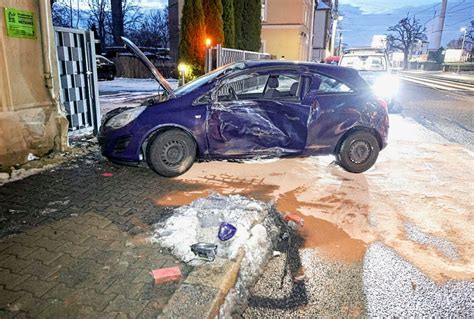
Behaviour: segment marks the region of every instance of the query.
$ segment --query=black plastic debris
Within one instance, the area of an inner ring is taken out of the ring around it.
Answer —
[[[217,245],[210,243],[203,243],[202,242],[191,245],[191,250],[199,259],[204,260],[210,262],[214,261],[216,254]]]

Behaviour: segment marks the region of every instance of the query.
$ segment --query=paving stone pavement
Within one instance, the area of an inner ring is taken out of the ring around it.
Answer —
[[[157,205],[154,201],[172,192],[199,189],[199,185],[187,185],[172,179],[161,178],[148,169],[116,166],[104,160],[94,152],[54,169],[0,187],[0,318],[127,318],[156,318],[180,283],[171,283],[155,286],[149,273],[150,269],[179,265],[185,277],[192,269],[184,264],[179,264],[172,255],[146,240],[151,225],[170,214],[170,208]],[[103,172],[111,172],[113,176],[103,176]]]

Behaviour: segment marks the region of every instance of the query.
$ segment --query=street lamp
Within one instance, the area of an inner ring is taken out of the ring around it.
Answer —
[[[338,21],[342,21],[344,17],[342,16],[337,15],[333,22],[332,31],[331,41],[330,54],[333,55],[335,54],[335,43],[336,39],[337,27]]]
[[[467,28],[466,27],[462,27],[460,30],[460,32],[463,32],[463,37],[461,49],[461,60],[464,52],[464,48],[465,40],[467,32]],[[459,61],[457,71],[458,74],[460,70],[460,65],[461,61]]]
[[[188,67],[185,63],[184,64],[183,62],[178,65],[178,70],[181,75],[182,79],[182,85],[186,84],[185,83],[185,77]]]

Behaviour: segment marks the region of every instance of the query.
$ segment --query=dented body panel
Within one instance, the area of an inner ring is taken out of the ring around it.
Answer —
[[[222,73],[183,95],[176,91],[176,96],[163,102],[151,104],[134,121],[116,130],[103,125],[99,137],[103,154],[110,159],[125,162],[137,162],[141,160],[148,140],[161,130],[172,127],[180,128],[193,137],[198,148],[197,158],[202,160],[211,159],[330,154],[334,153],[342,137],[351,129],[366,129],[372,131],[380,142],[380,149],[386,145],[388,130],[388,118],[386,110],[379,104],[366,83],[355,70],[322,64],[310,63],[297,63],[282,61],[244,61],[245,67]]]

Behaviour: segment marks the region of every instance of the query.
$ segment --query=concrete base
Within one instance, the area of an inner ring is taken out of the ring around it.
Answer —
[[[16,111],[0,112],[0,171],[8,171],[12,165],[22,164],[28,161],[28,156],[30,153],[39,157],[54,151],[63,151],[67,149],[67,138],[68,122],[65,116],[52,110],[53,106],[49,107],[33,108]]]

